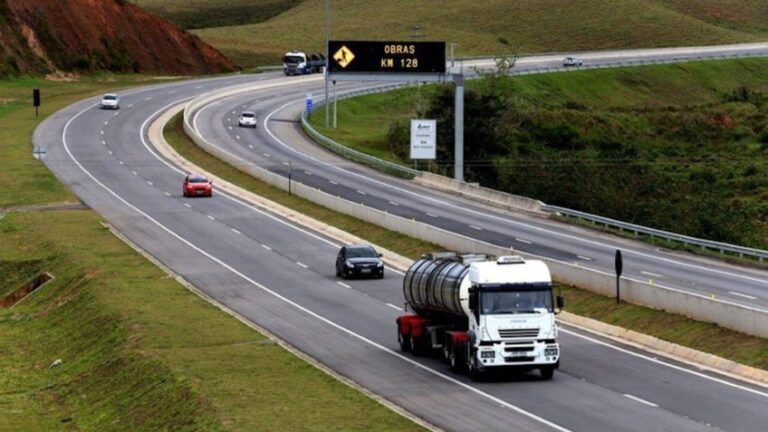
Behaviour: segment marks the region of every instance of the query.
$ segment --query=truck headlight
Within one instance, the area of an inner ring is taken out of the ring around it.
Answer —
[[[549,347],[545,349],[545,356],[552,356],[554,357],[558,355],[558,348],[556,347]]]
[[[353,264],[350,262],[346,262],[346,266],[349,268],[354,268],[354,264]]]
[[[488,351],[481,351],[481,358],[486,359],[495,357],[495,351],[490,350]]]
[[[378,262],[377,265],[378,268],[380,268],[384,266],[383,262]]]

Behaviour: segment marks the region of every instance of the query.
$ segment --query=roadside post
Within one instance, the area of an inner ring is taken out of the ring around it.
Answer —
[[[307,92],[306,97],[306,109],[308,113],[308,118],[311,117],[311,114],[313,110],[313,98],[312,93]]]
[[[623,267],[623,261],[621,251],[617,249],[616,251],[615,258],[616,283],[616,303],[619,304],[620,302],[620,278],[622,273]]]
[[[288,162],[288,192],[290,196],[292,192],[291,188],[292,180],[292,163],[290,159]]]
[[[39,110],[41,99],[40,94],[40,90],[36,88],[34,89],[33,90],[33,104],[35,108],[35,116],[37,117],[39,114]]]

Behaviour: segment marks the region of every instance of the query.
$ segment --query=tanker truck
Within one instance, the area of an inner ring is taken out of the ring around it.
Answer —
[[[307,54],[303,52],[294,51],[285,53],[283,60],[283,69],[286,76],[308,74],[322,72],[326,64],[325,56],[319,53],[315,54]]]
[[[402,351],[418,355],[439,354],[454,373],[465,371],[475,380],[492,370],[510,370],[525,371],[538,369],[543,380],[549,380],[559,366],[560,354],[554,313],[565,305],[561,294],[554,299],[550,272],[545,263],[516,256],[502,256],[497,259],[489,255],[464,254],[441,252],[426,255],[414,263],[405,274],[403,286],[407,314],[397,317],[398,340]]]

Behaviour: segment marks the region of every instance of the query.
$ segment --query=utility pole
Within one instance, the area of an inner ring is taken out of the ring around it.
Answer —
[[[330,36],[330,0],[326,0],[325,5],[325,54],[326,64],[324,72],[325,76],[325,127],[328,128],[330,119],[329,112],[329,91],[328,68],[330,56],[328,47]]]
[[[462,74],[454,74],[453,78],[455,86],[455,110],[454,114],[455,120],[455,150],[454,179],[458,181],[464,181],[463,169],[464,163],[464,78]]]

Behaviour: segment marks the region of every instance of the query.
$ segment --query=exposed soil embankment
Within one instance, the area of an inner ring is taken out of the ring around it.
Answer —
[[[221,53],[198,38],[124,0],[0,0],[0,77],[22,73],[45,73],[57,71],[68,72],[106,70],[117,72],[144,72],[174,74],[202,74],[234,71],[237,67]]]

